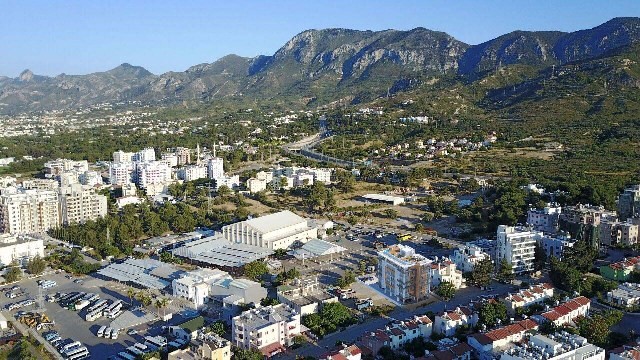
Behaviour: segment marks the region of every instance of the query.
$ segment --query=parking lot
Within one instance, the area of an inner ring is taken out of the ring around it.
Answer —
[[[35,304],[6,312],[13,315],[20,311],[33,311],[38,310],[40,305],[44,305],[44,312],[56,324],[51,328],[58,332],[63,339],[70,339],[80,342],[87,347],[93,359],[105,359],[121,351],[137,342],[144,342],[142,335],[128,336],[125,328],[121,331],[117,340],[100,338],[95,335],[97,331],[102,325],[109,326],[112,320],[103,317],[93,322],[84,321],[85,309],[78,312],[65,309],[55,302],[48,302],[44,300],[47,294],[53,295],[57,292],[69,293],[76,291],[99,294],[101,299],[119,299],[128,304],[130,299],[125,295],[127,286],[90,277],[83,277],[81,281],[73,282],[78,278],[67,278],[65,272],[44,276],[43,279],[56,281],[57,286],[44,290],[40,289],[35,280],[23,280],[17,284],[26,295],[11,299],[6,297],[4,293],[0,295],[0,307],[4,308],[7,304],[31,298],[35,300]],[[142,333],[147,330],[147,325],[142,325],[136,328]],[[42,302],[37,301],[42,295]]]

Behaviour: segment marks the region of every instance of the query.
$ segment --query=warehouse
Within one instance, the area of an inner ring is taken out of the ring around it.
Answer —
[[[219,235],[209,237],[189,242],[171,251],[173,255],[188,259],[193,263],[197,263],[203,266],[214,266],[232,272],[237,270],[246,264],[256,260],[263,259],[274,253],[271,249],[237,243],[231,243]]]
[[[136,287],[161,290],[171,285],[172,279],[177,279],[183,276],[185,272],[172,265],[151,259],[136,259],[130,258],[120,263],[113,263],[98,270],[98,274],[106,278],[129,284]]]
[[[404,197],[393,196],[380,194],[366,194],[361,197],[367,202],[373,202],[384,203],[392,205],[399,205],[404,203],[405,201]]]

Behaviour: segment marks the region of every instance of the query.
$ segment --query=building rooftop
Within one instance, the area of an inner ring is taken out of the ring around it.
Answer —
[[[237,243],[232,243],[220,236],[215,236],[209,237],[189,242],[171,251],[175,255],[212,265],[224,267],[239,267],[256,260],[265,258],[274,253],[271,249]]]
[[[285,228],[301,224],[307,224],[307,220],[290,211],[286,210],[275,213],[247,220],[243,222],[245,225],[249,226],[262,233],[267,233],[279,230]]]
[[[604,350],[587,342],[583,337],[562,331],[555,334],[546,336],[539,334],[532,336],[529,341],[518,344],[505,351],[504,353],[514,358],[525,360],[534,360],[547,359],[574,351],[576,359],[589,358],[596,354],[605,352]]]

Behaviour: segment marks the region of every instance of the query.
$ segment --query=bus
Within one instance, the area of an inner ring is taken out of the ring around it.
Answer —
[[[85,350],[68,357],[67,358],[66,360],[79,360],[88,358],[90,355],[89,351],[85,347]]]
[[[96,334],[97,337],[101,337],[103,336],[105,331],[107,328],[107,326],[104,326],[104,325],[100,327]]]
[[[107,300],[105,299],[101,299],[103,300],[99,300],[90,306],[88,307],[87,311],[90,312],[91,312],[104,309],[106,307],[109,305]]]
[[[144,345],[145,345],[152,349],[153,350],[157,349],[164,348],[167,346],[167,340],[165,337],[159,336],[146,336]]]
[[[103,314],[104,316],[108,316],[109,313],[114,313],[121,309],[122,307],[122,302],[121,300],[117,300],[115,301],[105,309],[103,310]]]
[[[150,350],[146,345],[139,343],[135,343],[133,346],[144,353],[149,352]]]
[[[88,349],[84,346],[79,346],[63,352],[63,354],[67,359],[79,354],[83,352],[87,352]]]
[[[74,341],[62,347],[61,352],[65,353],[74,349],[76,349],[82,346],[82,345],[83,344],[78,341]]]
[[[85,300],[90,301],[88,302],[93,302],[97,300],[99,300],[100,296],[99,294],[93,293],[88,293],[82,298]]]
[[[121,309],[117,309],[117,310],[110,312],[106,314],[106,317],[110,319],[114,319],[121,315],[123,312],[123,310]]]
[[[145,353],[139,349],[138,348],[134,346],[131,346],[126,349],[126,350],[130,352],[132,354],[137,357],[137,356],[142,355]]]
[[[405,234],[397,235],[397,239],[399,242],[411,240],[412,239],[412,235],[407,233]]]

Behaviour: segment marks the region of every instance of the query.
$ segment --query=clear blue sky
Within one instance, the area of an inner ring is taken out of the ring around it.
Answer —
[[[242,56],[271,55],[293,35],[310,28],[340,27],[364,30],[400,29],[405,30],[421,26],[430,29],[444,31],[464,42],[477,44],[514,30],[552,30],[573,31],[596,26],[614,17],[627,16],[640,16],[640,0],[406,0],[334,0],[237,0],[233,1],[203,0],[193,1],[138,0],[0,0],[0,75],[15,77],[27,67],[37,74],[56,75],[60,73],[79,74],[108,70],[124,62],[142,66],[157,74],[167,71],[182,71],[194,64],[213,61],[227,54],[234,53]]]

